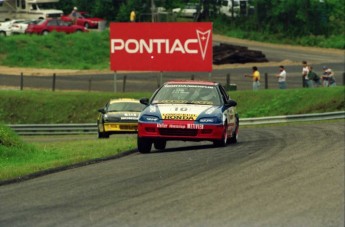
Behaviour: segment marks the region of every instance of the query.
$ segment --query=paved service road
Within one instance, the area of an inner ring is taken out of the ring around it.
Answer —
[[[214,148],[208,143],[168,142],[168,150],[164,152],[154,152],[150,154],[141,154],[137,153],[118,159],[61,172],[14,184],[0,186],[0,226],[168,226],[298,226],[317,227],[332,226],[339,227],[344,226],[344,120],[335,123],[297,124],[285,126],[270,126],[241,129],[239,143],[222,148]]]

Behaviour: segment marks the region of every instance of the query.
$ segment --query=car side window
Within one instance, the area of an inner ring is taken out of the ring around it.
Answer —
[[[48,22],[47,25],[50,26],[57,26],[58,24],[56,20],[52,20]]]
[[[227,93],[224,88],[220,85],[218,85],[218,86],[223,98],[224,103],[225,102],[230,99]]]

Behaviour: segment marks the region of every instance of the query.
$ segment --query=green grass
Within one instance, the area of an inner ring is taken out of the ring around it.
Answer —
[[[97,32],[79,33],[67,35],[63,33],[58,33],[54,32],[46,36],[32,35],[18,35],[6,37],[0,37],[0,65],[15,67],[44,68],[59,69],[74,69],[83,70],[88,69],[107,70],[110,68],[109,61],[110,55],[109,32],[110,31],[106,30],[102,32]],[[345,41],[342,35],[334,36],[327,38],[320,36],[312,36],[290,39],[280,34],[271,34],[263,32],[259,34],[251,31],[249,32],[236,28],[232,28],[224,25],[222,21],[216,21],[214,24],[214,32],[220,34],[224,34],[228,36],[265,42],[296,45],[312,46],[345,49]]]
[[[96,122],[97,114],[97,110],[105,105],[110,98],[119,98],[123,97],[139,99],[143,97],[150,97],[152,93],[120,93],[94,92],[34,91],[26,90],[22,91],[16,90],[0,90],[0,95],[1,99],[0,106],[0,122],[8,124],[27,124],[50,123],[89,123]],[[250,90],[230,92],[230,96],[238,102],[238,111],[241,117],[257,117],[296,114],[335,111],[344,109],[344,86],[339,86],[332,88],[303,89],[273,90],[262,90],[258,92],[254,92]]]
[[[67,35],[63,33],[58,33],[54,32],[46,36],[32,35],[18,35],[7,37],[0,37],[0,65],[15,67],[47,68],[60,69],[109,69],[109,58],[110,52],[109,45],[109,32],[106,30],[102,32],[77,33]]]
[[[29,143],[23,142],[21,138],[17,136],[7,127],[3,125],[0,125],[0,138],[7,134],[11,134],[11,140],[13,144],[5,143],[0,142],[0,182],[6,180],[18,178],[30,174],[49,169],[72,165],[78,163],[101,158],[113,156],[122,152],[136,148],[136,140],[131,136],[119,136],[115,139],[101,140],[91,140],[88,138],[68,142],[64,141],[59,142],[33,143]]]
[[[96,122],[98,111],[110,98],[128,97],[133,98],[149,97],[151,93],[113,93],[91,92],[62,92],[40,91],[8,91],[0,90],[1,101],[0,106],[0,139],[0,181],[16,178],[44,170],[73,164],[89,160],[107,157],[136,147],[136,139],[132,136],[116,136],[116,139],[99,140],[79,139],[75,141],[29,143],[25,142],[4,124],[67,123],[87,123]],[[332,88],[304,89],[274,90],[262,90],[257,92],[249,91],[238,91],[230,92],[231,97],[238,102],[237,109],[241,118],[311,113],[316,113],[345,110],[344,87],[339,86]]]

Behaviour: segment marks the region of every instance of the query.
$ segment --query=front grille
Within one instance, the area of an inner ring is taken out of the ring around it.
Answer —
[[[196,136],[197,134],[197,129],[175,129],[165,128],[161,128],[159,129],[159,133],[160,135],[171,136]]]

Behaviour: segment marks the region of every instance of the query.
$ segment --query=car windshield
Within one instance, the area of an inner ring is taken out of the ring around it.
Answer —
[[[36,24],[40,25],[44,23],[45,21],[46,20],[41,20]]]
[[[155,96],[152,101],[153,104],[170,104],[174,103],[189,104],[212,105],[220,105],[221,101],[217,90],[215,86],[199,85],[175,84],[167,84],[159,90]]]
[[[87,18],[92,18],[92,16],[85,12],[82,12],[80,13],[82,17]]]
[[[129,102],[114,102],[109,104],[107,110],[109,112],[124,112],[122,111],[131,112],[141,112],[144,107],[144,105],[138,102],[139,103]]]

